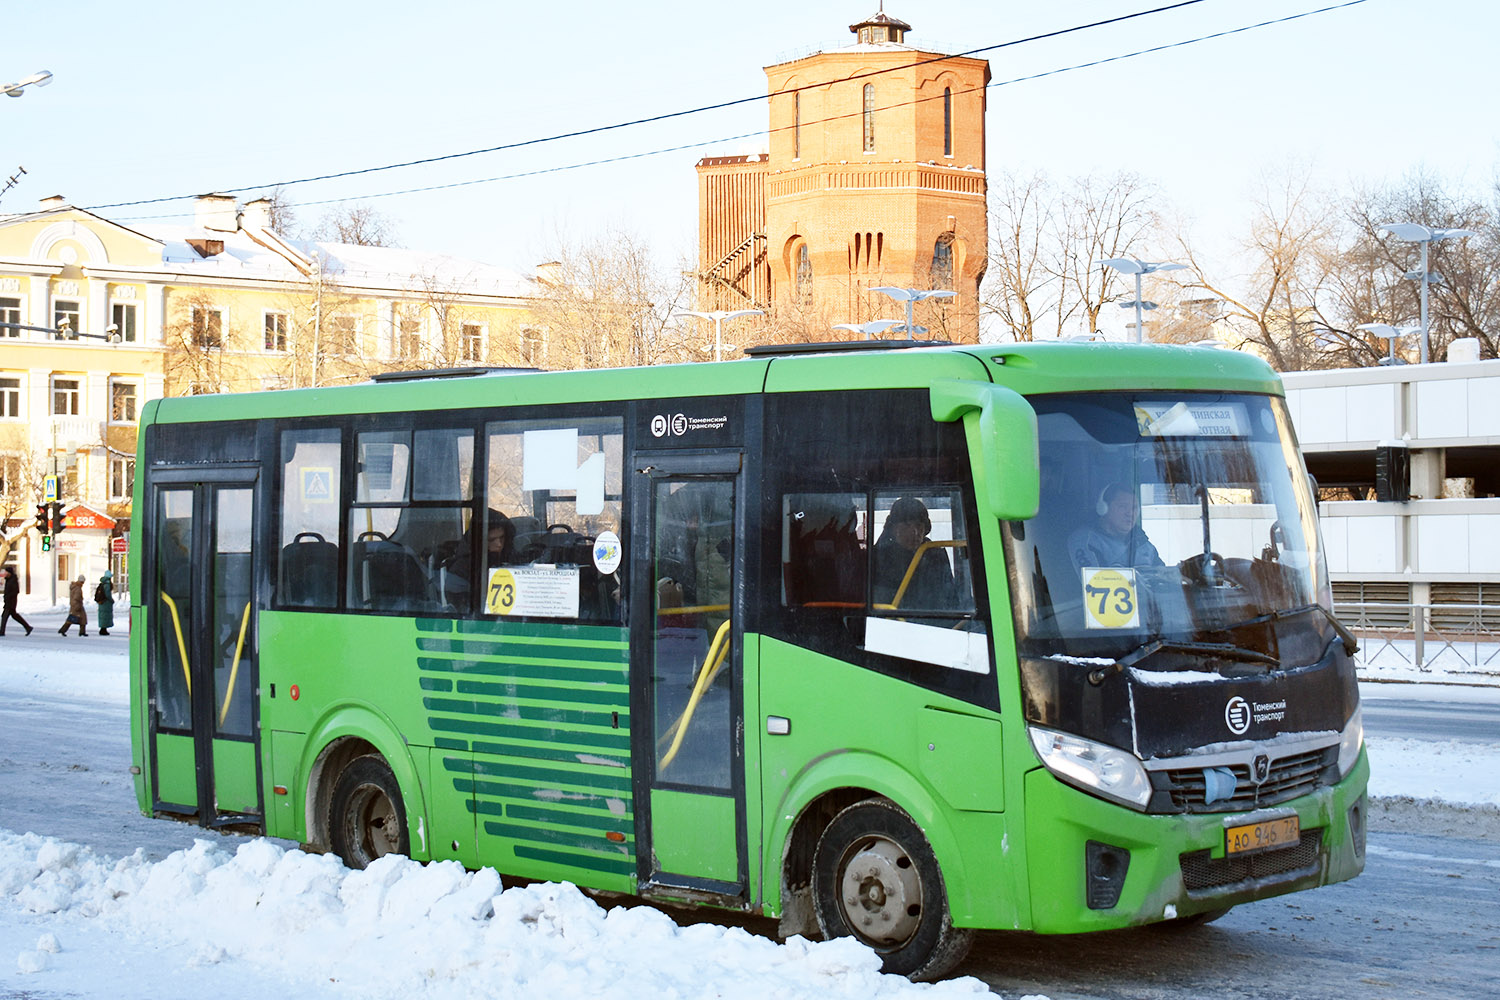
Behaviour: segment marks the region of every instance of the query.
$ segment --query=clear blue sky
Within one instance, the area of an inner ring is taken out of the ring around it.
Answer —
[[[0,35],[0,77],[6,82],[48,68],[55,83],[0,104],[0,179],[24,164],[29,174],[0,201],[0,212],[32,210],[39,198],[57,193],[82,206],[240,187],[495,146],[765,93],[764,67],[821,44],[848,44],[848,25],[875,12],[880,0],[775,0],[758,10],[686,2],[413,3],[268,0],[257,4],[75,2],[65,6],[8,2]],[[1227,231],[1242,223],[1257,176],[1299,160],[1337,187],[1394,179],[1419,167],[1486,189],[1500,163],[1500,119],[1493,110],[1500,64],[1490,49],[1500,34],[1500,4],[1478,0],[1368,0],[1355,6],[1213,41],[990,89],[989,171],[1043,169],[1057,176],[1129,169],[1162,186],[1201,229]],[[697,205],[693,165],[701,155],[756,152],[765,138],[713,141],[765,130],[765,103],[757,100],[733,108],[433,165],[297,186],[287,192],[299,203],[501,176],[698,143],[709,145],[617,163],[368,202],[394,221],[404,244],[527,270],[565,238],[579,240],[612,226],[634,231],[668,259],[694,248]],[[1335,0],[1207,0],[1194,6],[1121,24],[988,53],[995,81],[1004,81],[1323,7]],[[1161,0],[1066,0],[1026,4],[988,0],[889,0],[886,11],[913,24],[910,43],[950,50],[977,48],[1161,5]],[[101,210],[121,222],[190,213],[190,202]],[[298,214],[312,220],[325,208],[307,205]]]

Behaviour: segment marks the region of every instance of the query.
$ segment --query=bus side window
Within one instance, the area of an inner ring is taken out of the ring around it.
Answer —
[[[526,567],[504,571],[506,587],[489,589],[478,611],[489,615],[556,618],[590,622],[621,622],[623,581],[617,569],[623,505],[623,418],[614,416],[498,421],[486,425],[488,449],[485,502],[488,511],[504,516],[512,534],[504,550],[488,559],[487,580],[506,567]],[[595,548],[605,554],[601,563]]]
[[[287,430],[281,436],[281,517],[277,574],[276,605],[283,607],[333,608],[337,606],[339,539],[341,440],[339,429]]]
[[[784,605],[790,607],[831,607],[860,608],[864,606],[867,558],[862,529],[867,520],[866,497],[861,494],[831,493],[798,493],[783,496],[782,573]]]

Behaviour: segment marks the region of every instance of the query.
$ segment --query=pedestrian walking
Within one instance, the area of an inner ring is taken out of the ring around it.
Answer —
[[[98,634],[102,636],[109,636],[109,629],[114,625],[113,606],[113,595],[112,572],[107,570],[102,575],[93,595],[98,608],[97,613]]]
[[[79,627],[79,636],[87,636],[87,614],[84,602],[84,588],[86,577],[81,574],[69,586],[69,611],[63,625],[59,630],[59,634],[67,635],[70,627],[76,623]]]
[[[12,618],[24,628],[27,635],[32,632],[32,628],[23,616],[19,614],[16,608],[19,592],[19,581],[14,571],[9,566],[0,568],[0,575],[3,575],[3,614],[0,614],[0,636],[4,636],[6,625]]]

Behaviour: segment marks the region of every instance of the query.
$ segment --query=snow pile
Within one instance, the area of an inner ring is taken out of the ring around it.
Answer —
[[[111,863],[84,847],[38,836],[0,831],[0,897],[52,927],[16,959],[20,973],[40,973],[98,960],[69,953],[64,926],[99,929],[136,938],[148,947],[188,946],[191,967],[241,962],[296,982],[329,982],[346,994],[367,998],[593,997],[632,1000],[640,996],[745,998],[940,997],[987,993],[987,988],[972,977],[925,986],[880,973],[878,956],[852,939],[815,943],[796,937],[782,945],[740,929],[700,923],[680,928],[668,915],[646,906],[602,908],[569,883],[544,883],[504,889],[492,868],[468,873],[456,861],[423,865],[395,856],[380,859],[364,871],[350,871],[332,856],[312,855],[255,839],[231,854],[203,839],[153,865],[140,852]]]

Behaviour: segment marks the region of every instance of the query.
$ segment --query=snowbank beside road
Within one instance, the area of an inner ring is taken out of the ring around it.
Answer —
[[[204,840],[153,865],[137,854],[114,862],[55,839],[0,831],[0,897],[35,919],[35,945],[20,948],[14,969],[19,974],[50,972],[46,989],[75,988],[88,995],[120,995],[112,970],[96,956],[70,948],[70,933],[91,937],[101,930],[135,939],[139,948],[186,948],[196,969],[234,963],[242,976],[278,975],[294,983],[330,984],[346,995],[367,998],[587,997],[632,1000],[639,997],[828,998],[950,997],[988,992],[980,981],[969,978],[925,986],[880,973],[877,955],[849,939],[812,943],[796,937],[783,945],[740,929],[704,923],[681,927],[665,914],[646,906],[603,908],[569,884],[534,884],[504,890],[492,869],[470,873],[454,862],[421,865],[399,857],[382,858],[365,871],[351,872],[334,859],[251,840],[232,854]],[[161,982],[140,984],[156,994]]]

